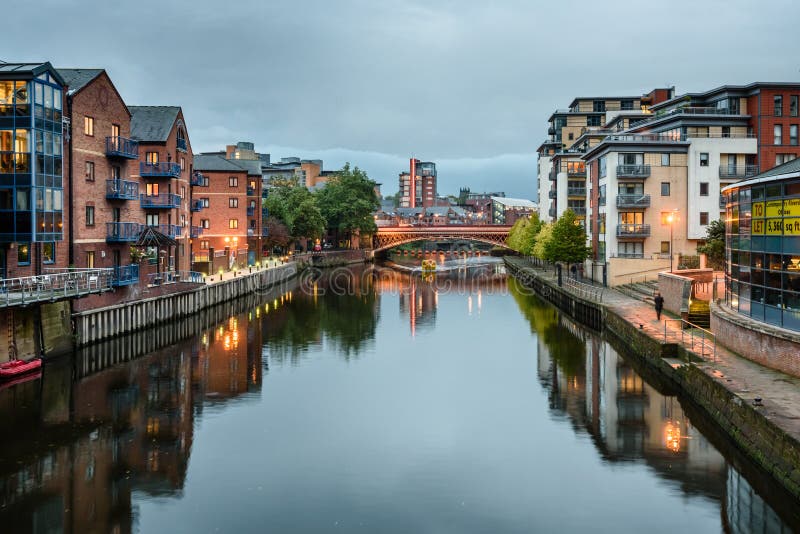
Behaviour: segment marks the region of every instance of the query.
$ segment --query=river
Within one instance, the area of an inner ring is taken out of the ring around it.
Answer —
[[[505,276],[499,261],[484,257],[456,264],[446,273],[424,278],[387,269],[356,268],[310,273],[286,286],[231,307],[224,321],[203,325],[193,337],[156,351],[131,352],[156,336],[149,332],[46,363],[42,377],[0,389],[0,532],[43,532],[371,532],[788,532],[800,528],[799,505],[742,457],[692,405],[669,391],[616,345],[576,324]]]

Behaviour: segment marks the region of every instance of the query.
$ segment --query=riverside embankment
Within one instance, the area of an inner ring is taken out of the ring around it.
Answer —
[[[594,327],[595,317],[599,318],[603,331],[622,341],[637,359],[671,382],[681,392],[707,414],[746,455],[796,497],[800,499],[800,380],[760,366],[739,356],[719,343],[714,345],[681,331],[679,322],[657,321],[651,306],[609,288],[559,287],[554,272],[532,266],[525,258],[504,258],[510,273],[541,296],[575,319]]]

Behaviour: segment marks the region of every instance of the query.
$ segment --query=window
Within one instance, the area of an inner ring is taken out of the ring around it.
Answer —
[[[729,126],[723,126],[721,129],[721,136],[724,138],[730,138],[731,136],[731,131]]]
[[[229,219],[229,229],[237,229],[238,227],[238,219]]]
[[[208,219],[201,219],[201,227],[205,229],[209,229],[210,227],[210,220]]]
[[[594,101],[593,102],[593,111],[596,112],[605,112],[605,101],[601,100],[596,100]]]
[[[112,124],[111,127],[111,136],[114,137],[119,137],[120,135],[120,126],[116,124]]]
[[[643,257],[643,242],[619,242],[618,245],[618,257],[625,258],[639,258]]]
[[[94,121],[93,117],[85,116],[84,119],[84,129],[85,135],[90,136],[94,136]]]
[[[209,206],[209,198],[201,198],[199,199],[202,203],[202,207],[204,208],[208,208]]]
[[[88,160],[85,164],[85,177],[87,181],[95,181],[95,167],[94,162]]]
[[[700,166],[705,166],[705,167],[709,166],[709,154],[707,153],[700,153]]]
[[[700,196],[708,196],[709,194],[709,183],[707,182],[702,182],[698,185],[700,185]]]
[[[238,187],[238,177],[235,177],[231,176],[233,177],[229,177],[229,187]]]
[[[790,98],[790,105],[789,112],[790,116],[794,117],[798,117],[798,109],[799,105],[800,95],[791,95]]]
[[[146,195],[149,196],[158,196],[159,194],[159,184],[157,183],[147,183],[146,186]]]
[[[661,165],[664,166],[670,166],[670,154],[668,153],[663,153],[665,154],[661,154]]]
[[[55,242],[46,242],[42,244],[42,262],[45,264],[50,264],[54,263],[55,259]]]
[[[111,170],[111,178],[114,180],[119,180],[121,176],[121,170],[120,166],[116,165],[112,165]]]
[[[661,182],[661,196],[670,196],[670,182]]]
[[[158,156],[158,152],[150,151],[151,152],[146,152],[146,162],[149,164],[154,164],[158,163],[159,159]]]
[[[568,139],[571,140],[575,139],[574,138],[574,134],[573,133],[569,133],[568,135]]]
[[[660,253],[663,254],[668,255],[670,251],[670,242],[668,241],[661,241],[660,244]]]
[[[708,225],[709,221],[709,213],[707,212],[700,212],[700,225]]]
[[[86,254],[86,267],[91,269],[95,267],[95,251],[87,251]]]
[[[186,170],[186,161],[184,157],[182,156],[181,155],[180,162],[180,167],[182,172]]]
[[[146,217],[146,225],[149,226],[157,226],[159,223],[159,215],[157,214],[147,214]]]
[[[86,205],[85,210],[86,226],[94,226],[95,222],[95,207],[90,205]]]
[[[776,154],[776,165],[780,165],[787,162],[794,160],[797,156],[794,154]]]
[[[673,211],[662,211],[660,214],[660,224],[663,226],[668,226],[672,223],[677,221],[677,214]]]
[[[587,119],[587,126],[602,126],[602,121],[601,123],[602,116],[588,116]]]
[[[774,145],[781,145],[782,143],[782,125],[778,124],[774,125]]]
[[[18,256],[17,261],[18,265],[30,265],[30,243],[19,243],[17,246],[17,251]]]
[[[209,249],[209,241],[207,240],[201,240],[200,243],[200,248],[201,250],[205,250]]]
[[[185,214],[181,214],[180,217],[180,226],[182,227],[186,227],[186,218]]]
[[[622,100],[621,103],[621,110],[633,110],[633,100]]]
[[[794,125],[790,125],[790,145],[794,146],[798,145],[798,125],[796,124],[792,124]]]
[[[775,95],[774,98],[774,116],[777,117],[781,117],[782,115],[782,96],[780,95]]]
[[[229,208],[238,208],[238,201],[239,199],[235,197],[230,197],[229,200]]]

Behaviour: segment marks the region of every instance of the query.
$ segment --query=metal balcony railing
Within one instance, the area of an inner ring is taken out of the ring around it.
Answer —
[[[193,200],[190,205],[190,211],[193,212],[197,212],[201,211],[204,207],[204,202],[201,200]]]
[[[52,269],[46,268],[44,275],[6,279],[0,279],[0,307],[27,305],[32,303],[58,300],[105,292],[111,289],[112,277],[112,269]]]
[[[574,214],[578,216],[585,216],[586,214],[586,208],[584,207],[578,207],[568,206],[568,209],[573,211]]]
[[[582,188],[570,187],[568,189],[568,196],[576,196],[585,197],[586,195],[586,188]]]
[[[193,238],[197,238],[202,235],[204,230],[203,227],[195,226],[191,226],[190,229],[190,237]]]
[[[190,184],[193,186],[203,186],[205,182],[205,176],[200,173],[199,171],[195,171],[192,175],[190,179]]]
[[[138,159],[139,155],[138,142],[127,138],[116,136],[108,136],[106,139],[106,155],[112,157],[119,157],[131,159]]]
[[[644,178],[650,176],[651,169],[650,165],[627,164],[617,165],[617,177],[627,177]]]
[[[598,197],[598,206],[606,206],[606,197],[604,196],[600,196],[602,197]]]
[[[145,177],[161,177],[176,178],[180,176],[181,171],[180,164],[173,162],[140,162],[140,176]]]
[[[255,188],[251,187],[252,186],[247,186],[247,196],[254,196],[255,194]]]
[[[268,227],[264,226],[266,227],[262,227],[261,232],[262,237],[267,237],[269,234]]]
[[[139,186],[138,182],[119,180],[121,179],[114,179],[110,180],[106,180],[106,199],[127,200],[136,200],[139,196]]]
[[[649,194],[621,194],[616,197],[616,207],[633,208],[645,208],[650,206],[651,198]]]
[[[131,265],[117,266],[113,268],[112,286],[117,287],[138,284],[139,280],[139,264],[129,264]]]
[[[173,238],[177,238],[181,236],[181,228],[179,225],[165,224],[160,224],[156,225],[149,225],[154,228],[159,232],[169,237]]]
[[[617,227],[617,237],[648,237],[650,234],[650,224],[619,224]]]
[[[147,209],[167,209],[178,208],[180,205],[180,196],[176,194],[165,194],[153,195],[148,195],[144,194],[140,195],[141,207]]]
[[[561,171],[566,173],[570,176],[581,176],[581,177],[586,175],[586,171],[585,167],[572,167],[568,166],[565,171]],[[583,153],[579,150],[575,152],[578,152]]]
[[[106,242],[132,242],[137,240],[141,231],[141,226],[139,223],[131,222],[106,222],[107,233]]]
[[[177,150],[184,152],[188,151],[187,150],[187,142],[185,138],[177,138],[176,141],[176,146]]]
[[[759,173],[759,166],[755,165],[721,165],[719,168],[719,178],[737,179],[741,179],[753,176]]]
[[[250,237],[251,237],[255,235],[255,228],[248,228],[247,231],[247,236]]]
[[[247,216],[250,217],[254,216],[255,214],[255,207],[253,206],[248,206],[247,209]]]
[[[203,273],[192,271],[166,271],[168,272],[152,273],[148,274],[148,285],[154,286],[179,283],[181,282],[186,283],[205,284]]]
[[[553,199],[557,198],[557,191],[554,189],[552,189],[548,191],[548,198]]]

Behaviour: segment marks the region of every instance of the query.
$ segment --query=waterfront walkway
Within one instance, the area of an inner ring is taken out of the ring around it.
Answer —
[[[739,356],[732,350],[720,344],[718,339],[714,348],[714,340],[696,330],[683,330],[679,318],[663,312],[661,321],[657,321],[655,311],[651,305],[628,296],[612,288],[605,288],[602,293],[602,304],[657,341],[682,344],[699,356],[704,353],[702,362],[696,364],[699,368],[745,402],[752,404],[755,398],[761,398],[763,407],[757,408],[764,416],[795,439],[800,441],[800,379],[765,367]],[[552,269],[532,267],[536,275],[555,283],[556,276]],[[531,269],[531,265],[525,262],[524,267]]]

